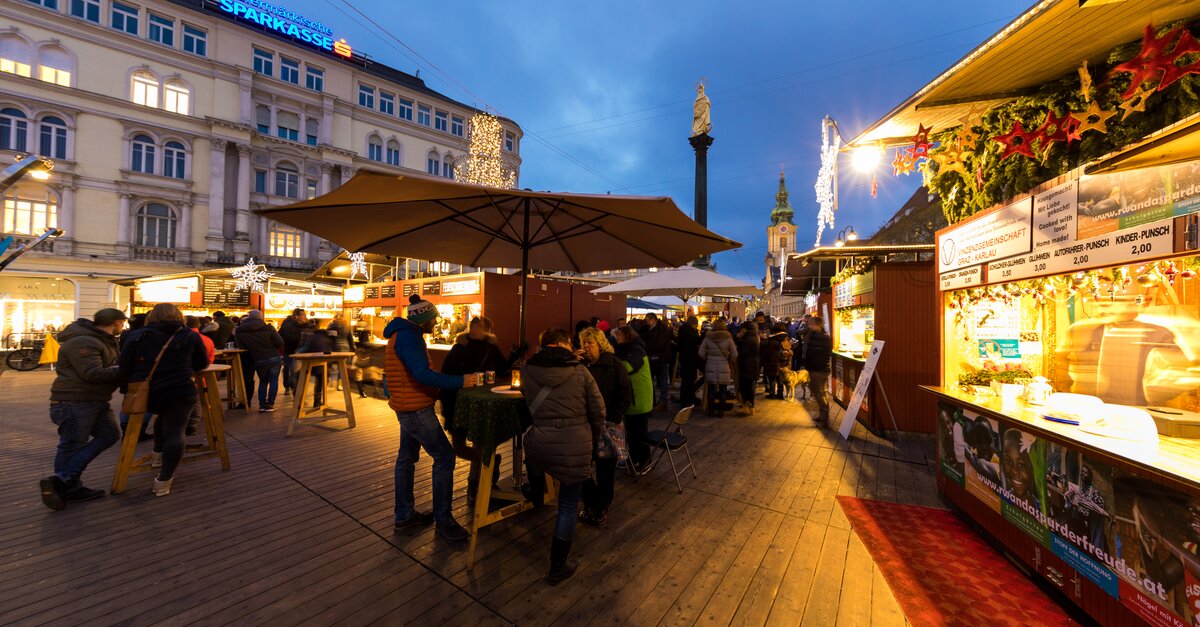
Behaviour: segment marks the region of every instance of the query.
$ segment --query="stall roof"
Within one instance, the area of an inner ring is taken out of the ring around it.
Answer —
[[[1100,174],[1186,162],[1200,159],[1200,113],[1165,128],[1141,141],[1098,161],[1084,170],[1086,174]]]
[[[119,278],[110,280],[110,283],[122,286],[131,287],[143,282],[176,279],[197,276],[203,277],[210,276],[230,276],[229,268],[212,268],[208,269],[201,269],[158,275],[128,278]],[[305,275],[296,273],[275,273],[271,279],[287,281],[308,281]],[[311,281],[317,283],[330,284],[326,281]]]
[[[972,107],[988,107],[1019,97],[1044,84],[1074,72],[1083,61],[1100,62],[1118,45],[1138,40],[1148,24],[1161,24],[1193,17],[1200,12],[1200,0],[1041,0],[931,81],[849,142],[846,149],[881,143],[886,146],[910,144],[920,125],[937,130],[958,126]]]
[[[844,259],[867,256],[880,256],[884,257],[903,254],[932,254],[937,248],[931,244],[899,244],[895,245],[848,245],[841,247],[818,247],[802,253],[789,255],[789,259],[808,259],[814,261],[820,261]]]
[[[395,256],[370,253],[364,253],[364,260],[368,265],[369,278],[350,278],[350,262],[347,251],[343,251],[308,275],[305,279],[314,281],[327,280],[332,280],[340,282],[348,281],[352,283],[366,283],[374,281],[386,274],[386,272],[376,275],[370,271],[372,266],[379,266],[386,267],[390,271],[395,269],[396,263],[401,260]]]

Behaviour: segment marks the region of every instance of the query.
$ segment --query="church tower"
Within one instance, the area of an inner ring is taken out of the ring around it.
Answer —
[[[771,288],[778,289],[779,271],[784,254],[796,253],[796,228],[792,221],[794,211],[789,201],[784,174],[781,170],[775,206],[771,213],[771,223],[767,230],[768,243],[767,268],[767,287],[769,292]]]

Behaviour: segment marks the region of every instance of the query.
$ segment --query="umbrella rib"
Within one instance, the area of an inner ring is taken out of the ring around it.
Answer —
[[[487,232],[493,233],[497,237],[504,239],[514,245],[520,244],[515,238],[511,238],[500,229],[494,229],[472,217],[468,214],[479,211],[489,206],[494,208],[499,212],[504,212],[497,203],[495,198],[490,195],[487,195],[488,203],[463,211],[457,210],[442,200],[433,201],[438,205],[456,214],[456,215],[477,225]],[[507,219],[504,226],[510,226]]]
[[[470,217],[464,213],[449,206],[439,200],[434,202],[443,207],[454,214],[437,220],[425,223],[413,228],[370,242],[359,247],[360,250],[379,245],[390,240],[406,236],[418,231],[449,221],[455,221],[480,233],[502,239],[518,246],[508,235],[491,228]],[[479,210],[489,205],[484,205],[468,210],[472,212]],[[459,217],[467,220],[467,222],[459,221]],[[488,200],[490,205],[495,206],[494,202]]]
[[[562,238],[557,238],[558,234],[550,223],[550,219],[544,219],[542,227],[548,229],[555,238],[553,241],[558,244],[563,253],[572,267],[572,271],[578,272],[578,265],[574,258],[564,245]],[[541,228],[539,228],[540,233]]]
[[[551,217],[557,211],[561,208],[562,203],[562,199],[556,199],[556,203],[551,211],[546,214],[539,214],[542,218],[542,223],[532,235],[527,235],[529,239],[527,243],[532,247],[535,245],[540,245],[554,240],[546,240],[535,244],[534,241],[541,233],[543,229],[547,228]],[[526,202],[531,202],[528,198]]]
[[[584,221],[570,227],[561,232],[555,233],[557,239],[564,239],[586,234],[597,230],[593,227],[591,230],[583,231],[584,228],[591,227],[593,223],[605,217],[604,215],[600,215],[591,219]],[[540,245],[548,242],[551,240],[543,240],[534,243],[534,245]],[[572,233],[572,231],[582,231],[578,233]],[[571,216],[578,220],[579,217]]]

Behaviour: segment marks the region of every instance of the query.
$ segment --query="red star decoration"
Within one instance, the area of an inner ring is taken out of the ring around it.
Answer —
[[[1025,131],[1019,120],[1014,122],[1012,128],[1008,134],[996,136],[991,139],[1005,146],[1001,158],[1006,159],[1015,154],[1020,154],[1032,158],[1036,158],[1031,145],[1040,137],[1037,132],[1031,133]]]
[[[1153,25],[1147,25],[1143,38],[1142,47],[1137,55],[1125,62],[1113,68],[1109,75],[1110,77],[1119,73],[1127,73],[1132,74],[1131,84],[1121,97],[1123,101],[1131,98],[1144,82],[1156,82],[1169,67],[1172,57],[1164,52],[1178,39],[1182,26],[1176,27],[1160,38],[1155,36]]]
[[[1063,127],[1067,135],[1066,140],[1068,144],[1075,141],[1081,141],[1082,137],[1081,126],[1080,122],[1069,114],[1064,118]]]
[[[1052,109],[1047,111],[1046,118],[1040,127],[1035,131],[1034,135],[1041,137],[1041,144],[1040,148],[1044,155],[1047,153],[1052,145],[1057,142],[1065,142],[1069,141],[1069,133],[1068,122],[1072,119],[1068,116],[1058,117]]]
[[[918,132],[912,139],[914,147],[907,149],[912,160],[915,161],[921,158],[927,158],[929,149],[932,148],[932,144],[929,140],[929,135],[932,129],[923,126],[923,124],[919,124]]]
[[[1176,63],[1184,57],[1190,54],[1200,53],[1200,43],[1188,30],[1183,30],[1175,47],[1166,62],[1162,79],[1157,89],[1161,91],[1189,74],[1200,74],[1200,56],[1190,62],[1181,66]]]

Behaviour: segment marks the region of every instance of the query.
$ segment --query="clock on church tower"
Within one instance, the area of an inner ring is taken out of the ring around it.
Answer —
[[[781,251],[796,252],[796,228],[792,221],[794,212],[788,199],[788,193],[785,182],[784,175],[781,171],[778,191],[776,195],[776,205],[771,214],[771,224],[767,230],[769,253],[777,258]]]

